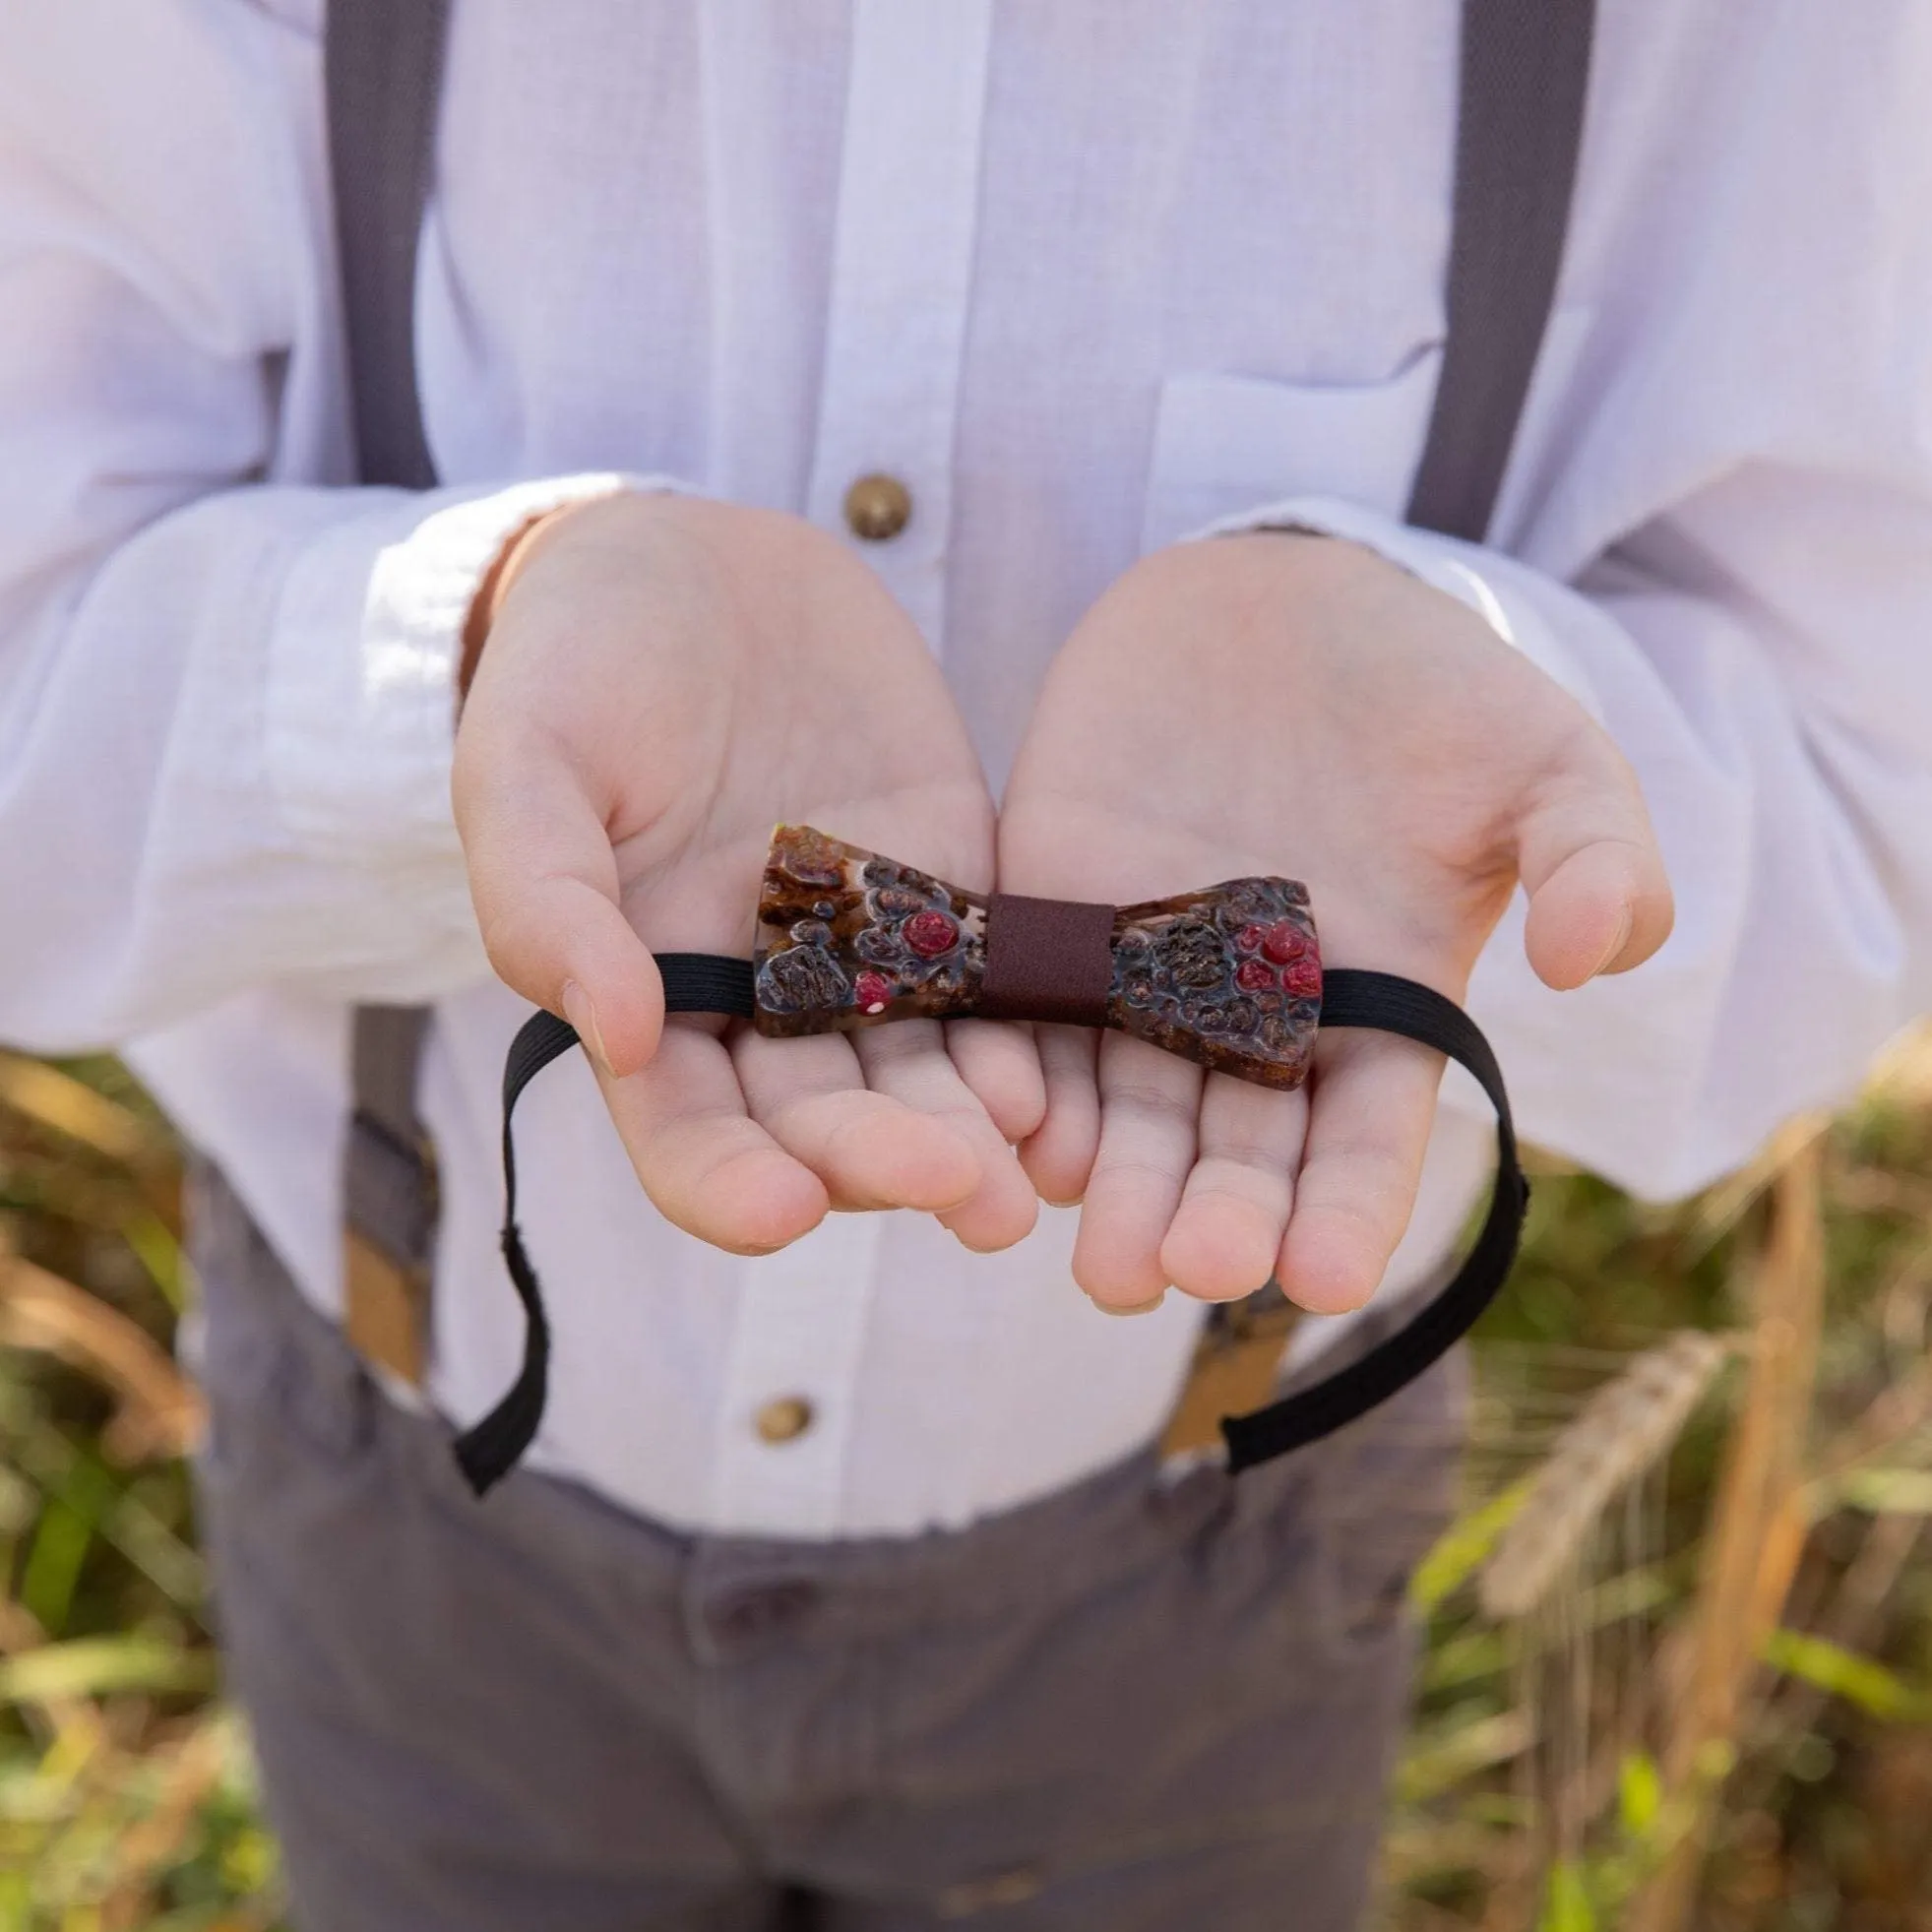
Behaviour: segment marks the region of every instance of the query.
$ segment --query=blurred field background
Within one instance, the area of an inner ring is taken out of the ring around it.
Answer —
[[[1528,1254],[1478,1342],[1479,1408],[1465,1510],[1411,1591],[1430,1638],[1388,1845],[1387,1932],[1536,1927],[1539,1932],[1932,1932],[1932,1040],[1913,1039],[1889,1056],[1862,1102],[1839,1121],[1795,1123],[1748,1174],[1695,1203],[1660,1213],[1544,1162],[1537,1176]],[[0,1932],[268,1932],[281,1923],[274,1842],[256,1817],[244,1733],[219,1700],[183,1456],[198,1409],[167,1349],[190,1290],[177,1245],[179,1163],[165,1130],[129,1078],[108,1060],[57,1065],[0,1058]]]

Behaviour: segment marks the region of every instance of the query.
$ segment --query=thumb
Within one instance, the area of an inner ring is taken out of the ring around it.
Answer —
[[[1543,791],[1518,829],[1518,866],[1529,900],[1525,944],[1530,966],[1546,984],[1561,991],[1578,987],[1598,974],[1624,971],[1650,959],[1668,935],[1675,917],[1671,890],[1649,815],[1630,768],[1605,742],[1589,770],[1574,772]]]
[[[512,772],[480,770],[478,760],[459,760],[455,798],[474,907],[491,966],[513,990],[569,1021],[601,1070],[614,1078],[635,1073],[654,1055],[663,1026],[663,992],[657,965],[621,910],[616,862],[604,827],[575,775],[559,758],[525,755]]]

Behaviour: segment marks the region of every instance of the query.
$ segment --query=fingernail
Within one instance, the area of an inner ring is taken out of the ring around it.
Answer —
[[[1615,937],[1591,970],[1591,978],[1601,973],[1617,959],[1629,941],[1633,927],[1633,909],[1627,904],[1623,910],[1621,921]]]
[[[576,1031],[600,1072],[607,1078],[615,1078],[597,1025],[594,1007],[589,995],[579,983],[573,980],[566,982],[562,990],[561,999],[565,1017]]]
[[[1110,1304],[1091,1297],[1092,1306],[1099,1312],[1110,1317],[1129,1317],[1149,1314],[1163,1304],[1165,1289],[1158,1294],[1138,1304]]]

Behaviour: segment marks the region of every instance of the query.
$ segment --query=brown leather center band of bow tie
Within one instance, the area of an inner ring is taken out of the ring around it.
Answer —
[[[1456,1004],[1417,982],[1362,967],[1323,971],[1305,888],[1281,878],[1248,878],[1123,907],[967,891],[802,827],[779,827],[764,877],[754,960],[689,952],[657,954],[666,1013],[725,1015],[777,1037],[867,1028],[908,1018],[1019,1017],[1113,1028],[1234,1076],[1282,1091],[1299,1086],[1310,1068],[1317,1029],[1377,1028],[1444,1053],[1473,1075],[1497,1112],[1498,1169],[1489,1209],[1472,1247],[1451,1280],[1398,1331],[1345,1368],[1249,1414],[1222,1418],[1230,1468],[1238,1471],[1327,1435],[1384,1401],[1435,1361],[1474,1323],[1509,1275],[1527,1198],[1501,1070],[1483,1034]],[[529,1081],[578,1041],[565,1021],[538,1011],[520,1028],[506,1059],[503,1092],[504,1216],[501,1251],[527,1319],[525,1358],[515,1383],[493,1409],[455,1440],[463,1475],[479,1495],[513,1469],[537,1433],[545,1406],[550,1341],[545,1302],[517,1219],[517,1178],[510,1117]]]
[[[975,1012],[986,1019],[1023,1019],[1091,1027],[1105,1026],[1112,987],[1115,908],[1108,904],[994,893],[988,897],[984,935],[985,963]]]

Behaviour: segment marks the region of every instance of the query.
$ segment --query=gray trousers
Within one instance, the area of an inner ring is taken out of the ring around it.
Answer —
[[[383,1398],[335,1328],[310,1310],[231,1195],[207,1178],[197,1218],[212,1429],[199,1473],[230,1681],[250,1714],[302,1932],[642,1932],[647,1928],[906,1932],[965,1920],[1000,1932],[1344,1932],[1361,1922],[1413,1653],[1402,1586],[1449,1509],[1464,1397],[1456,1358],[1342,1434],[1234,1480],[1213,1466],[1164,1475],[1150,1451],[1070,1489],[956,1533],[826,1543],[677,1534],[559,1480],[519,1472],[479,1505],[452,1467],[447,1430]]]

